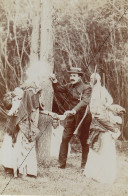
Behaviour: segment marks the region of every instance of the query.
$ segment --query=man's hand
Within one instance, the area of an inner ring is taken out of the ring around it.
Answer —
[[[74,110],[68,110],[66,111],[65,111],[64,115],[68,116],[71,115],[75,115],[76,113],[76,111]]]
[[[57,80],[55,74],[50,74],[50,75],[49,79],[53,82],[51,83],[57,83]]]

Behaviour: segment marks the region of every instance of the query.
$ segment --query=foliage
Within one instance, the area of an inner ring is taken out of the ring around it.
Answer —
[[[72,1],[74,0],[60,2],[59,0],[52,0],[54,6],[53,19],[54,41],[54,57],[55,71],[60,82],[64,83],[68,81],[68,76],[66,70],[71,66],[78,66],[82,67],[85,73],[83,78],[85,82],[89,81],[90,74],[94,71],[96,64],[97,66],[97,70],[101,75],[103,84],[105,85],[112,95],[114,99],[114,103],[117,103],[126,108],[128,105],[126,98],[128,95],[128,89],[127,85],[128,77],[128,57],[127,53],[128,47],[126,41],[128,37],[128,15],[126,11],[128,4],[126,0],[104,1],[86,1],[80,0]],[[24,70],[28,64],[30,52],[30,41],[32,29],[32,20],[34,10],[33,1],[21,1],[11,0],[13,1],[6,0],[4,1],[0,0],[0,18],[1,24],[0,33],[1,37],[0,42],[1,55],[0,68],[0,89],[1,87],[0,97],[2,98],[7,91],[12,90],[22,82],[24,78]],[[124,125],[128,118],[128,112],[125,117]],[[64,111],[62,107],[61,112]]]
[[[121,1],[115,1],[115,4],[110,3],[107,2],[96,8],[97,9],[92,9],[87,12],[85,10],[85,6],[81,5],[77,6],[77,8],[71,12],[68,8],[66,14],[61,10],[57,11],[56,17],[55,30],[55,61],[56,72],[59,73],[58,79],[63,83],[65,80],[65,69],[67,69],[71,66],[79,66],[83,68],[85,72],[84,78],[85,82],[89,81],[89,77],[92,72],[97,64],[97,70],[100,74],[102,78],[103,85],[105,85],[111,94],[114,99],[114,103],[119,104],[127,109],[127,102],[126,98],[128,94],[127,84],[128,78],[127,71],[128,67],[128,63],[127,58],[128,58],[127,51],[128,50],[126,42],[128,35],[127,27],[128,25],[128,19],[125,14],[128,7],[126,0],[122,7]],[[125,124],[127,120],[127,113],[125,119]],[[61,66],[61,72],[59,71]]]

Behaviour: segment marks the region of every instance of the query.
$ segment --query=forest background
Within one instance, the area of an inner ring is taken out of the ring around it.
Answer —
[[[126,113],[123,118],[124,118],[122,129],[122,137],[127,140],[128,136],[128,113],[127,109],[128,105],[127,99],[128,95],[128,41],[128,4],[127,0],[90,0],[92,1],[86,0],[65,0],[61,1],[57,0],[52,0],[52,11],[53,47],[54,71],[57,75],[58,80],[63,84],[69,80],[66,70],[72,66],[77,67],[81,67],[85,72],[83,80],[88,83],[90,75],[94,72],[96,64],[97,66],[97,70],[102,78],[102,84],[105,85],[108,90],[111,94],[114,100],[114,103],[122,106],[126,109]],[[37,13],[41,10],[37,1],[31,0],[17,0],[0,0],[0,80],[0,118],[2,119],[6,118],[3,111],[4,110],[3,97],[7,92],[12,90],[24,81],[25,72],[29,65],[31,48],[33,24],[33,13]],[[53,109],[58,107],[58,112],[63,114],[64,108],[60,105],[58,97],[54,96]],[[38,42],[40,42],[40,35],[38,38]]]

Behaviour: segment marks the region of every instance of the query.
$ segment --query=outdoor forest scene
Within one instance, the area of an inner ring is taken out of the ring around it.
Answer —
[[[127,176],[128,165],[128,92],[128,0],[122,0],[22,0],[0,0],[0,93],[0,191],[1,195],[62,195],[66,196],[70,195],[101,196],[128,196],[128,174]]]

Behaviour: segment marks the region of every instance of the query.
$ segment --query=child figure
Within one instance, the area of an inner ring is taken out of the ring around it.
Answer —
[[[48,115],[52,117],[52,128],[51,139],[50,154],[51,157],[55,157],[58,158],[59,156],[60,146],[62,139],[64,128],[60,123],[60,121],[63,121],[66,117],[66,115],[59,115],[55,113],[47,111],[48,110],[42,110],[44,111],[40,111],[40,113]],[[71,149],[71,148],[69,145],[69,154]]]
[[[52,129],[51,140],[50,155],[50,156],[58,158],[59,156],[59,152],[60,146],[62,139],[63,132],[64,128],[61,124],[60,126],[60,120],[58,116],[59,115],[57,115],[53,117],[52,124]]]

